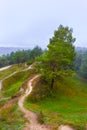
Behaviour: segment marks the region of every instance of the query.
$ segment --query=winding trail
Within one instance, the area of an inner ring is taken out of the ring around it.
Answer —
[[[23,106],[24,101],[27,96],[29,96],[32,91],[32,84],[34,80],[40,76],[41,75],[37,75],[35,76],[30,80],[28,82],[28,86],[26,90],[24,95],[20,97],[19,101],[18,102],[19,107],[20,109],[24,114],[27,119],[28,119],[29,123],[27,123],[25,128],[23,129],[26,130],[50,130],[47,126],[39,124],[37,120],[38,120],[37,117],[37,115],[35,113],[28,110]]]
[[[0,72],[1,71],[5,70],[11,67],[13,65],[8,65],[10,66],[7,66],[0,68]]]
[[[23,115],[27,118],[28,122],[26,124],[24,129],[22,130],[52,130],[52,127],[47,126],[43,124],[44,125],[39,124],[38,121],[38,117],[35,113],[28,110],[23,106],[24,101],[27,96],[29,96],[32,91],[33,87],[32,84],[35,79],[36,79],[41,75],[37,75],[35,76],[30,80],[29,80],[27,84],[27,88],[23,96],[20,97],[18,103],[20,110],[25,114]],[[63,125],[59,126],[58,130],[74,130],[74,129],[67,125]]]
[[[33,68],[31,67],[34,65],[30,65],[29,67],[20,71],[16,71],[2,79],[1,81],[0,79],[0,91],[2,88],[2,82],[15,74],[21,72],[26,71]],[[0,69],[0,71],[6,70],[7,69],[11,67],[12,66],[6,66],[8,67],[4,67]]]
[[[39,77],[41,75],[37,75],[32,78],[32,79],[28,81],[27,85],[28,85],[26,90],[24,94],[24,95],[19,98],[18,103],[20,110],[25,114],[23,115],[27,118],[28,122],[26,124],[24,129],[22,130],[51,130],[52,128],[45,125],[44,124],[42,125],[38,123],[38,117],[35,113],[30,111],[25,108],[24,108],[23,104],[26,97],[29,96],[32,91],[33,87],[32,86],[33,81]],[[2,82],[15,74],[22,71],[26,71],[30,69],[32,69],[32,65],[30,66],[29,67],[25,69],[20,71],[16,71],[11,74],[3,79],[1,80],[0,81],[0,91],[2,88]],[[70,127],[71,126],[66,125],[63,125],[59,126],[58,130],[75,130]],[[0,71],[6,70],[7,69],[11,67],[12,66],[6,66],[8,67],[4,67],[0,69]],[[3,100],[10,99],[8,98],[1,98],[0,101]]]
[[[38,121],[38,117],[35,113],[28,110],[23,106],[24,101],[27,96],[29,96],[32,91],[33,87],[32,85],[33,81],[39,77],[41,75],[37,75],[35,76],[30,80],[29,80],[27,84],[27,88],[23,96],[20,97],[18,103],[20,110],[25,114],[23,115],[27,118],[28,122],[27,124],[26,122],[25,128],[22,130],[52,130],[52,128],[43,124],[44,125],[39,124]],[[59,126],[58,130],[74,130],[74,129],[67,125],[63,125]]]
[[[15,71],[1,80],[0,81],[0,93],[1,91],[1,90],[3,86],[2,85],[3,81],[9,78],[17,73],[29,70],[33,68],[33,65],[30,65],[30,66],[20,71]],[[11,66],[8,66],[0,68],[0,72],[1,71],[5,70],[11,67],[13,65],[9,65]],[[9,98],[11,97],[3,98],[5,97],[1,98],[0,97],[0,101],[5,100],[11,99]]]
[[[0,91],[2,88],[2,82],[15,74],[19,72],[20,71],[16,71],[14,72],[8,76],[7,76],[1,80],[0,81]]]
[[[5,70],[11,67],[13,65],[11,65],[4,67],[0,68],[0,72],[1,71]],[[0,91],[2,87],[2,83],[4,79],[2,80],[0,80]]]

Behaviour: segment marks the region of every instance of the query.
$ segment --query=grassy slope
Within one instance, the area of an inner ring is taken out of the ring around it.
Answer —
[[[5,98],[6,97],[10,97],[16,95],[18,92],[23,83],[27,80],[32,73],[32,70],[27,70],[29,71],[25,71],[19,72],[15,74],[9,78],[4,81],[3,84],[2,92]]]
[[[24,124],[26,120],[23,116],[23,115],[18,108],[17,102],[13,103],[15,104],[12,104],[5,109],[4,110],[0,110],[0,130],[22,130],[24,126]],[[25,71],[19,72],[15,74],[9,78],[4,81],[3,83],[3,87],[1,93],[1,99],[2,97],[5,98],[10,97],[16,95],[19,91],[19,89],[24,82],[33,74],[35,73],[35,71],[29,70],[27,71]],[[9,69],[4,71],[2,76],[3,77],[8,76],[6,75],[11,74],[11,72],[18,70],[22,70],[22,66],[21,68],[16,67],[18,66],[13,66],[13,67]],[[7,101],[8,100],[4,100],[0,101],[0,107],[4,105]]]
[[[87,82],[82,80],[77,76],[73,76],[75,77],[68,77],[62,80],[63,79],[58,79],[57,83],[56,81],[55,84],[55,85],[53,93],[51,91],[51,96],[50,96],[48,87],[46,83],[42,82],[38,82],[33,92],[30,97],[26,100],[25,105],[28,109],[32,110],[39,113],[41,110],[44,115],[44,118],[41,120],[45,120],[43,121],[48,123],[63,124],[71,124],[71,125],[76,127],[77,129],[78,130],[85,130],[84,126],[86,126],[87,120]],[[10,97],[16,94],[17,94],[18,91],[23,82],[27,81],[25,80],[34,72],[28,71],[24,72],[20,72],[11,77],[4,81],[4,86],[2,92],[5,98],[6,97]],[[17,116],[14,116],[13,124],[14,125],[9,124],[8,120],[10,121],[9,114],[11,111],[7,113],[5,111],[4,119],[5,117],[7,121],[7,124],[5,120],[4,122],[2,118],[3,116],[3,111],[0,118],[0,126],[3,126],[1,130],[6,130],[6,127],[17,129],[14,127],[19,127],[19,129],[21,129],[21,123],[23,123],[25,121],[21,122],[20,120],[24,119],[20,116],[20,111],[18,115],[17,108],[17,106],[15,110],[15,106],[10,109],[14,109],[14,114],[16,115],[17,113]],[[19,69],[17,66],[13,66],[13,67],[9,69],[2,72],[1,78],[1,79],[9,74],[14,71]],[[20,126],[15,124],[14,121],[17,120],[18,116],[20,119],[19,121],[20,125]],[[6,113],[8,117],[8,119],[6,117]],[[1,101],[0,104],[2,103],[3,104]],[[23,68],[19,68],[21,69]]]
[[[16,71],[19,71],[23,69],[24,68],[24,64],[20,64],[20,66],[19,66],[15,64],[16,65],[14,65],[11,67],[5,70],[1,71],[0,72],[0,80],[1,80],[12,73]]]
[[[12,104],[7,107],[6,108],[6,109],[0,111],[0,130],[22,130],[24,126],[24,123],[27,121],[23,118],[23,114],[20,112],[16,103],[15,103],[13,104]]]
[[[42,111],[43,115],[44,113],[44,119],[43,117],[44,122],[50,123],[61,124],[69,124],[76,127],[77,130],[85,130],[85,127],[87,123],[87,82],[85,81],[84,81],[77,76],[72,76],[74,77],[68,77],[62,80],[63,79],[59,79],[57,80],[59,81],[55,82],[55,86],[54,93],[53,92],[52,96],[46,95],[49,96],[44,98],[43,99],[44,95],[43,93],[47,94],[47,91],[45,91],[46,87],[46,84],[43,84],[37,83],[36,87],[29,98],[26,100],[25,105],[27,108],[33,111],[38,112]],[[41,96],[39,95],[40,93],[41,95]],[[43,90],[44,92],[41,91]]]
[[[24,68],[24,64],[20,64],[20,66],[19,66],[15,64],[16,65],[14,65],[11,67],[5,70],[1,71],[0,72],[0,80],[1,80],[11,74],[16,71],[19,71],[23,69]],[[8,97],[3,95],[5,94],[2,94],[7,91],[0,91],[0,99],[3,97]],[[7,100],[0,100],[0,106],[1,106],[6,103]],[[6,81],[6,80],[5,79],[5,81]]]

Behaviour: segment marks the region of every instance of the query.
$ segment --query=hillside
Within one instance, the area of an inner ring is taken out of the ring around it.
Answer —
[[[32,94],[28,97],[25,103],[25,107],[30,110],[35,112],[39,114],[39,113],[43,113],[40,115],[42,115],[40,120],[42,121],[40,122],[46,122],[50,124],[54,124],[54,125],[56,129],[58,125],[62,124],[66,124],[71,126],[77,130],[86,130],[87,116],[87,81],[85,81],[78,76],[79,75],[75,75],[72,77],[67,77],[63,79],[58,79],[56,83],[55,81],[55,86],[53,92],[49,90],[49,88],[47,84],[40,79],[41,80],[37,81],[36,86],[33,90]],[[50,95],[49,93],[50,91]]]
[[[59,78],[55,83],[53,91],[50,91],[48,84],[41,79],[43,78],[36,79],[33,84],[34,87],[32,92],[30,96],[28,97],[24,103],[24,106],[29,110],[33,111],[37,113],[39,122],[51,125],[53,129],[57,130],[59,125],[65,125],[63,124],[69,125],[77,130],[86,130],[87,112],[87,82],[82,79],[77,75],[73,75],[72,77]],[[23,65],[19,67],[17,66],[13,66],[6,70],[4,70],[0,72],[1,78],[1,80],[11,74],[11,73],[16,71],[16,73],[15,73],[5,80],[3,82],[3,87],[1,92],[0,93],[0,99],[1,97],[0,104],[0,130],[8,130],[6,129],[22,130],[25,126],[26,119],[23,115],[23,114],[19,109],[17,103],[20,98],[20,96],[24,95],[24,93],[28,91],[26,87],[27,87],[26,83],[27,79],[31,79],[32,75],[36,73],[35,70],[29,70],[25,69],[25,72]],[[23,91],[18,91],[21,90]]]

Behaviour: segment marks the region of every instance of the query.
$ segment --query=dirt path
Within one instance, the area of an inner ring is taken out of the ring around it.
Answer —
[[[18,99],[18,103],[20,110],[24,113],[25,117],[29,120],[28,121],[26,124],[24,129],[22,130],[51,130],[52,128],[47,126],[43,124],[44,125],[39,124],[37,120],[39,120],[36,118],[38,118],[36,114],[35,113],[30,111],[25,108],[24,108],[23,104],[25,99],[32,91],[32,83],[35,79],[39,77],[39,75],[36,75],[36,76],[32,78],[32,79],[28,81],[28,86],[26,90],[24,95],[20,97],[19,101]],[[20,71],[16,71],[14,72],[8,76],[4,78],[4,79],[0,81],[0,91],[2,87],[2,82],[6,79],[19,72]],[[75,130],[73,129],[68,126],[61,125],[58,129],[59,130]],[[27,68],[21,71],[26,71],[30,69],[32,69],[32,65]],[[10,66],[6,67],[5,67],[1,69],[0,70],[2,71],[9,68]],[[2,98],[1,100],[6,100],[6,98]]]
[[[11,65],[4,67],[0,68],[0,71],[2,71],[7,69],[11,67],[13,65]]]
[[[25,117],[26,117],[29,122],[27,122],[24,129],[22,130],[52,130],[52,127],[49,127],[43,124],[44,125],[39,124],[37,120],[38,120],[37,117],[37,115],[35,113],[28,110],[23,106],[24,101],[27,96],[29,96],[29,95],[32,91],[33,87],[32,86],[33,81],[40,76],[38,75],[32,78],[32,79],[28,81],[28,86],[26,90],[24,95],[20,97],[19,101],[18,102],[19,107],[22,112],[23,112]],[[70,127],[71,126],[66,125],[62,125],[57,129],[60,130],[75,130]]]
[[[58,130],[74,130],[74,129],[67,125],[61,125]]]
[[[8,76],[7,75],[4,79],[0,80],[0,91],[2,88],[2,82],[15,74],[19,72],[17,71],[14,72]]]
[[[13,65],[11,65],[4,67],[0,68],[0,72],[1,71],[5,70],[11,67]],[[2,87],[2,83],[4,79],[5,81],[5,77],[3,80],[0,80],[0,91]]]
[[[28,82],[28,86],[26,90],[24,95],[20,97],[19,101],[18,102],[19,107],[22,112],[23,112],[25,116],[28,120],[29,121],[26,125],[24,129],[25,130],[50,130],[52,129],[48,129],[47,126],[39,124],[37,120],[37,115],[34,113],[30,111],[29,111],[25,108],[24,108],[23,104],[26,97],[29,96],[29,95],[32,91],[32,83],[35,79],[39,77],[39,75],[38,75],[34,77],[29,81]]]
[[[24,71],[26,71],[32,69],[32,66],[34,65],[30,65],[29,67],[20,71],[16,71],[9,75],[4,78],[5,79],[0,80],[0,91],[2,88],[2,82],[12,76],[16,74],[17,73]],[[6,70],[7,69],[11,67],[12,66],[7,66],[2,68],[1,67],[0,71]]]

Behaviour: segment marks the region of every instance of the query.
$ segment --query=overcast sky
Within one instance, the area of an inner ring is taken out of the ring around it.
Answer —
[[[46,47],[49,42],[49,37],[50,39],[53,35],[54,30],[56,30],[61,23],[62,25],[72,27],[74,32],[73,31],[73,36],[77,38],[75,45],[78,46],[87,47],[87,0],[0,0],[0,46],[4,46],[9,47],[9,46],[13,47],[33,47],[37,45],[41,46],[42,48],[46,48]]]

